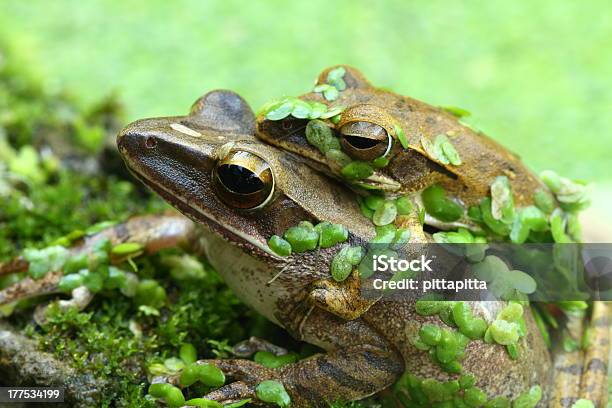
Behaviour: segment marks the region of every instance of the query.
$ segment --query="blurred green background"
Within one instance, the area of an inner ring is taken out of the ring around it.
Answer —
[[[469,121],[516,152],[535,170],[551,168],[564,175],[598,182],[596,196],[609,203],[612,167],[609,157],[612,147],[612,9],[608,0],[569,1],[547,0],[445,2],[441,1],[277,1],[255,2],[224,0],[217,1],[41,0],[24,2],[6,0],[0,4],[0,35],[23,55],[25,63],[34,65],[50,87],[69,87],[86,105],[111,92],[117,92],[127,107],[128,119],[184,113],[196,98],[212,88],[230,88],[242,94],[256,110],[268,99],[307,92],[319,71],[332,64],[345,63],[359,67],[373,83],[434,104],[460,106],[474,113]]]

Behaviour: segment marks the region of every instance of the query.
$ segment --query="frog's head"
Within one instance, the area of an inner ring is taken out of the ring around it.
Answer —
[[[256,122],[256,136],[266,142],[304,157],[311,166],[352,184],[388,193],[417,192],[434,183],[439,183],[468,205],[476,204],[488,194],[491,183],[500,175],[506,175],[512,180],[516,201],[529,205],[532,190],[543,187],[540,181],[520,162],[519,158],[490,139],[466,125],[459,119],[468,112],[455,108],[439,108],[371,85],[358,70],[347,66],[336,66],[325,70],[319,75],[312,92],[267,105],[258,116]],[[327,143],[320,144],[321,132],[311,132],[308,124],[317,119],[317,126],[333,136]],[[359,160],[361,168],[370,166],[356,178],[346,165]]]
[[[302,163],[299,157],[263,143],[254,137],[254,116],[249,106],[239,95],[230,91],[219,90],[210,92],[196,102],[188,115],[182,116],[139,120],[127,126],[118,136],[119,150],[130,170],[142,181],[172,205],[197,222],[207,225],[231,242],[247,248],[247,252],[262,256],[275,256],[268,247],[267,240],[274,234],[281,235],[287,228],[305,220],[315,221],[324,220],[351,226],[351,230],[365,237],[373,235],[372,228],[365,218],[361,217],[354,197],[348,190]]]
[[[317,79],[314,90],[329,85],[331,75],[339,70],[343,73],[341,90],[335,99],[329,101],[323,92],[313,92],[303,95],[299,99],[313,105],[323,105],[326,111],[332,111],[336,108],[343,110],[337,117],[326,117],[326,112],[313,114],[329,127],[338,141],[337,149],[343,152],[349,160],[370,162],[380,157],[391,157],[397,152],[396,120],[385,101],[377,100],[378,92],[367,80],[360,71],[348,66],[336,66],[324,70]],[[342,179],[341,166],[308,140],[306,136],[307,125],[314,117],[310,115],[296,117],[293,112],[280,119],[268,115],[269,109],[264,108],[257,118],[256,131],[257,137],[269,143],[300,155],[306,159],[310,165],[321,170],[331,171],[332,175]],[[378,170],[372,177],[364,181],[386,191],[399,190],[399,184],[391,177]]]

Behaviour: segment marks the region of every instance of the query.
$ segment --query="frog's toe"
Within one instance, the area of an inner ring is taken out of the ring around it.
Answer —
[[[247,399],[256,400],[256,395],[255,386],[245,383],[247,382],[237,381],[224,386],[207,394],[202,398],[213,400],[224,404],[228,404]]]
[[[251,337],[248,339],[240,342],[233,346],[232,351],[233,354],[238,357],[245,358],[251,357],[251,356],[260,351],[265,351],[270,352],[277,356],[286,354],[289,352],[284,348],[276,345],[267,341],[267,340],[256,337]]]
[[[21,280],[1,290],[0,291],[0,306],[22,300],[47,294],[56,293],[58,290],[58,284],[62,276],[63,276],[61,272],[50,272],[41,279],[36,280],[28,277]]]
[[[38,325],[41,325],[45,323],[47,319],[47,312],[51,306],[56,306],[60,312],[63,312],[73,308],[81,311],[85,309],[93,299],[94,295],[91,291],[84,286],[80,286],[72,290],[70,299],[63,299],[40,305],[34,310],[33,318]]]

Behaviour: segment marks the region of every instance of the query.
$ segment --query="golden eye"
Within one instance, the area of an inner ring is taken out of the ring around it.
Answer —
[[[341,143],[343,150],[353,158],[366,161],[370,161],[386,154],[391,146],[391,138],[383,127],[374,123],[363,121],[357,121],[344,124],[340,129],[341,138]]]
[[[260,157],[250,152],[238,150],[228,152],[227,156],[218,162],[213,171],[213,184],[217,195],[225,204],[241,209],[253,209],[265,205],[273,194],[274,186],[274,180],[272,172],[268,163]]]

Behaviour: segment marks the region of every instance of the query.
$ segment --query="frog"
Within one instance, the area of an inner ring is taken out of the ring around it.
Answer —
[[[371,221],[361,215],[353,190],[310,165],[304,157],[265,143],[255,137],[255,116],[246,102],[234,92],[211,91],[197,100],[187,115],[139,120],[127,126],[118,136],[119,151],[128,167],[137,178],[187,217],[172,214],[138,217],[110,228],[80,242],[74,251],[87,251],[102,235],[115,243],[139,242],[147,253],[177,245],[186,246],[197,253],[204,253],[242,301],[298,339],[316,345],[325,351],[308,358],[273,370],[248,359],[220,359],[199,361],[217,365],[232,382],[204,396],[226,404],[249,398],[257,402],[257,385],[266,380],[275,380],[284,385],[295,407],[325,406],[337,400],[349,401],[362,399],[388,388],[407,372],[424,379],[446,381],[458,377],[442,370],[412,343],[412,339],[421,326],[428,323],[443,325],[438,318],[415,313],[414,304],[382,301],[359,303],[357,270],[343,283],[330,279],[329,265],[340,247],[346,245],[365,245],[377,234]],[[489,397],[517,397],[539,383],[543,391],[541,406],[545,406],[554,395],[551,358],[529,311],[524,315],[528,334],[523,340],[524,351],[518,360],[512,360],[500,345],[474,341],[467,345],[464,372],[474,375],[475,385]],[[346,243],[282,257],[267,244],[270,237],[305,221],[315,224],[323,221],[346,225],[349,231]],[[0,292],[0,300],[14,300],[25,294],[50,293],[57,284],[58,276],[51,275],[34,290],[26,284]],[[504,305],[495,302],[476,302],[470,306],[475,314],[485,317],[496,316]],[[20,259],[0,267],[1,274],[24,269],[28,263]],[[572,370],[560,365],[556,370],[566,374]],[[168,377],[157,381],[179,382],[176,377]],[[595,333],[604,333],[600,320]]]
[[[287,98],[263,108],[257,117],[256,135],[264,141],[307,158],[310,165],[317,168],[365,193],[376,193],[388,196],[411,194],[420,204],[422,191],[434,185],[443,189],[448,196],[466,208],[479,206],[483,198],[488,196],[492,185],[498,177],[505,177],[511,186],[515,205],[519,208],[534,205],[534,192],[539,191],[554,199],[540,178],[524,165],[520,157],[462,120],[470,112],[454,107],[438,107],[372,85],[358,69],[345,65],[337,65],[323,70],[316,80],[313,90],[296,98]],[[307,139],[308,128],[313,119],[333,131],[335,145],[330,154]],[[426,212],[427,224],[439,229],[455,229],[459,226],[475,229],[479,228],[465,212],[461,218],[451,221],[437,218]],[[356,178],[342,172],[348,160],[369,166],[369,172]],[[320,89],[337,87],[331,96]],[[336,112],[333,117],[318,112]],[[288,104],[293,106],[293,112],[287,108]],[[307,109],[302,112],[304,101]]]

